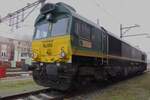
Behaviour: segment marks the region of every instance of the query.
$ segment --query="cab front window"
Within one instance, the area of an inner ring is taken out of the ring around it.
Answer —
[[[44,23],[42,24],[36,26],[35,36],[34,34],[34,39],[39,39],[46,38],[48,36],[49,32],[49,27],[50,23]]]
[[[59,19],[57,21],[53,22],[48,22],[48,21],[44,23],[38,24],[36,26],[35,35],[34,33],[33,39],[41,39],[53,36],[58,36],[65,35],[66,34],[68,29],[69,19],[67,18],[63,18]]]
[[[64,18],[59,20],[55,23],[53,23],[51,34],[51,36],[54,36],[63,35],[67,33],[68,22],[68,18]]]

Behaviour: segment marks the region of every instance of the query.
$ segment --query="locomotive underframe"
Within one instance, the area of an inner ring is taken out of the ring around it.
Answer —
[[[115,79],[127,77],[127,76],[142,73],[146,68],[146,64],[144,63],[135,62],[120,60],[113,59],[109,59],[109,64],[105,62],[105,59],[88,57],[74,56],[73,57],[73,62],[72,64],[60,63],[55,63],[51,64],[47,63],[43,63],[37,62],[39,63],[34,63],[33,65],[35,69],[33,71],[33,77],[36,82],[40,85],[53,88],[56,89],[63,90],[67,90],[73,87],[73,85],[75,85],[79,83],[85,83],[86,81],[95,80],[113,80]]]
[[[37,63],[35,63],[33,64],[34,68],[33,73],[33,77],[37,84],[38,82],[38,84],[46,87],[50,87],[56,89],[62,90],[66,90],[70,88],[71,87],[73,78],[76,72],[75,66],[74,68],[72,65],[73,64],[57,63],[50,63],[52,64],[39,62]]]

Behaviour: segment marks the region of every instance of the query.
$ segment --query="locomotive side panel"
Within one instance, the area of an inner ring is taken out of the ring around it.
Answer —
[[[121,41],[109,35],[109,55],[121,56]]]
[[[98,39],[97,34],[93,34],[92,27],[92,26],[85,22],[76,18],[73,19],[72,32],[71,31],[72,39],[72,44],[73,54],[75,55],[89,57],[97,57],[99,55],[98,52],[98,44],[97,44],[99,40]]]

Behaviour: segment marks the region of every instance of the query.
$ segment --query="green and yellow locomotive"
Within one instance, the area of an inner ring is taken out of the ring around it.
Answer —
[[[66,4],[62,3],[50,4],[49,3],[44,5],[41,9],[40,13],[35,22],[35,32],[33,38],[32,44],[33,62],[29,69],[33,71],[33,77],[36,82],[40,85],[56,89],[63,90],[67,90],[77,83],[89,80],[107,80],[121,77],[125,77],[132,74],[141,73],[145,70],[147,65],[146,54],[139,50],[135,48],[113,35],[102,27],[96,24],[77,14],[73,8]]]

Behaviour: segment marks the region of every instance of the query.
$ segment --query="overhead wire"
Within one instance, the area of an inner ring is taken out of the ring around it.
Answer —
[[[116,20],[114,21],[120,24],[121,22],[122,21],[118,20],[118,18],[113,15],[113,14],[108,11],[108,8],[107,10],[101,0],[96,1],[98,0],[93,0],[96,2],[94,2],[96,6],[102,9],[107,15],[111,16],[111,18],[115,19],[112,21]],[[100,5],[99,3],[100,1]]]

